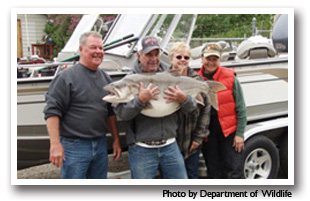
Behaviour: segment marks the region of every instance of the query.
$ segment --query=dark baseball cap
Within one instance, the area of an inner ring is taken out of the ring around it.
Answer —
[[[157,39],[155,37],[147,36],[144,38],[143,38],[141,43],[142,45],[142,51],[146,54],[155,49],[160,49],[159,43]]]

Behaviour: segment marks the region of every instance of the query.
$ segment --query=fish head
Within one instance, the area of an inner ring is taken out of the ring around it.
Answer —
[[[138,88],[137,84],[133,83],[127,83],[122,81],[124,80],[120,80],[109,84],[104,87],[104,90],[108,91],[111,93],[103,98],[104,101],[112,103],[125,103],[131,101],[138,93]]]

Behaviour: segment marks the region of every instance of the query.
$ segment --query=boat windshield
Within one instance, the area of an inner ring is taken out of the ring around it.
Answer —
[[[134,36],[132,37],[140,37],[152,16],[151,14],[144,15],[142,14],[120,14],[122,15],[118,15],[106,36],[104,40],[104,44],[112,43],[117,40],[125,36],[132,35]],[[131,47],[126,45],[123,45],[106,51],[109,53],[126,56],[131,49]]]
[[[196,20],[196,19],[195,15],[189,14],[180,15],[168,14],[163,14],[158,16],[155,22],[147,34],[148,35],[154,36],[161,39],[161,46],[163,50],[168,52],[171,48],[174,42],[181,41],[186,42],[184,43],[189,43],[193,30],[193,26]]]
[[[141,14],[122,14],[117,17],[114,23],[110,29],[104,40],[104,43],[107,44],[119,39],[125,36],[132,35],[132,37],[137,37],[142,38],[145,36],[152,36],[157,37],[160,41],[161,48],[165,51],[169,51],[173,43],[177,41],[184,41],[188,44],[190,39],[196,19],[196,15],[190,14],[183,15],[181,14],[155,14],[151,15]],[[125,45],[112,49],[106,51],[109,53],[125,56],[129,56],[134,49],[140,49],[140,43],[134,43],[138,46],[132,45]]]

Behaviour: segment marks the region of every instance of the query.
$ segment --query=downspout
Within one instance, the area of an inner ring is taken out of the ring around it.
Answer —
[[[31,59],[30,46],[29,40],[28,25],[27,18],[27,14],[24,14],[25,18],[26,32],[27,37],[26,35],[27,43],[27,49],[28,53],[27,58],[29,61]]]

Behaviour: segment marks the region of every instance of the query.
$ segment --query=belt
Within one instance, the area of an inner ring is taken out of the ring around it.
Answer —
[[[175,142],[176,139],[174,138],[170,138],[166,140],[164,140],[150,141],[146,141],[136,142],[137,145],[148,148],[157,148],[161,147],[166,146],[174,142]]]
[[[159,140],[157,141],[144,141],[140,142],[143,143],[147,145],[153,146],[166,144],[167,142],[167,140]]]

